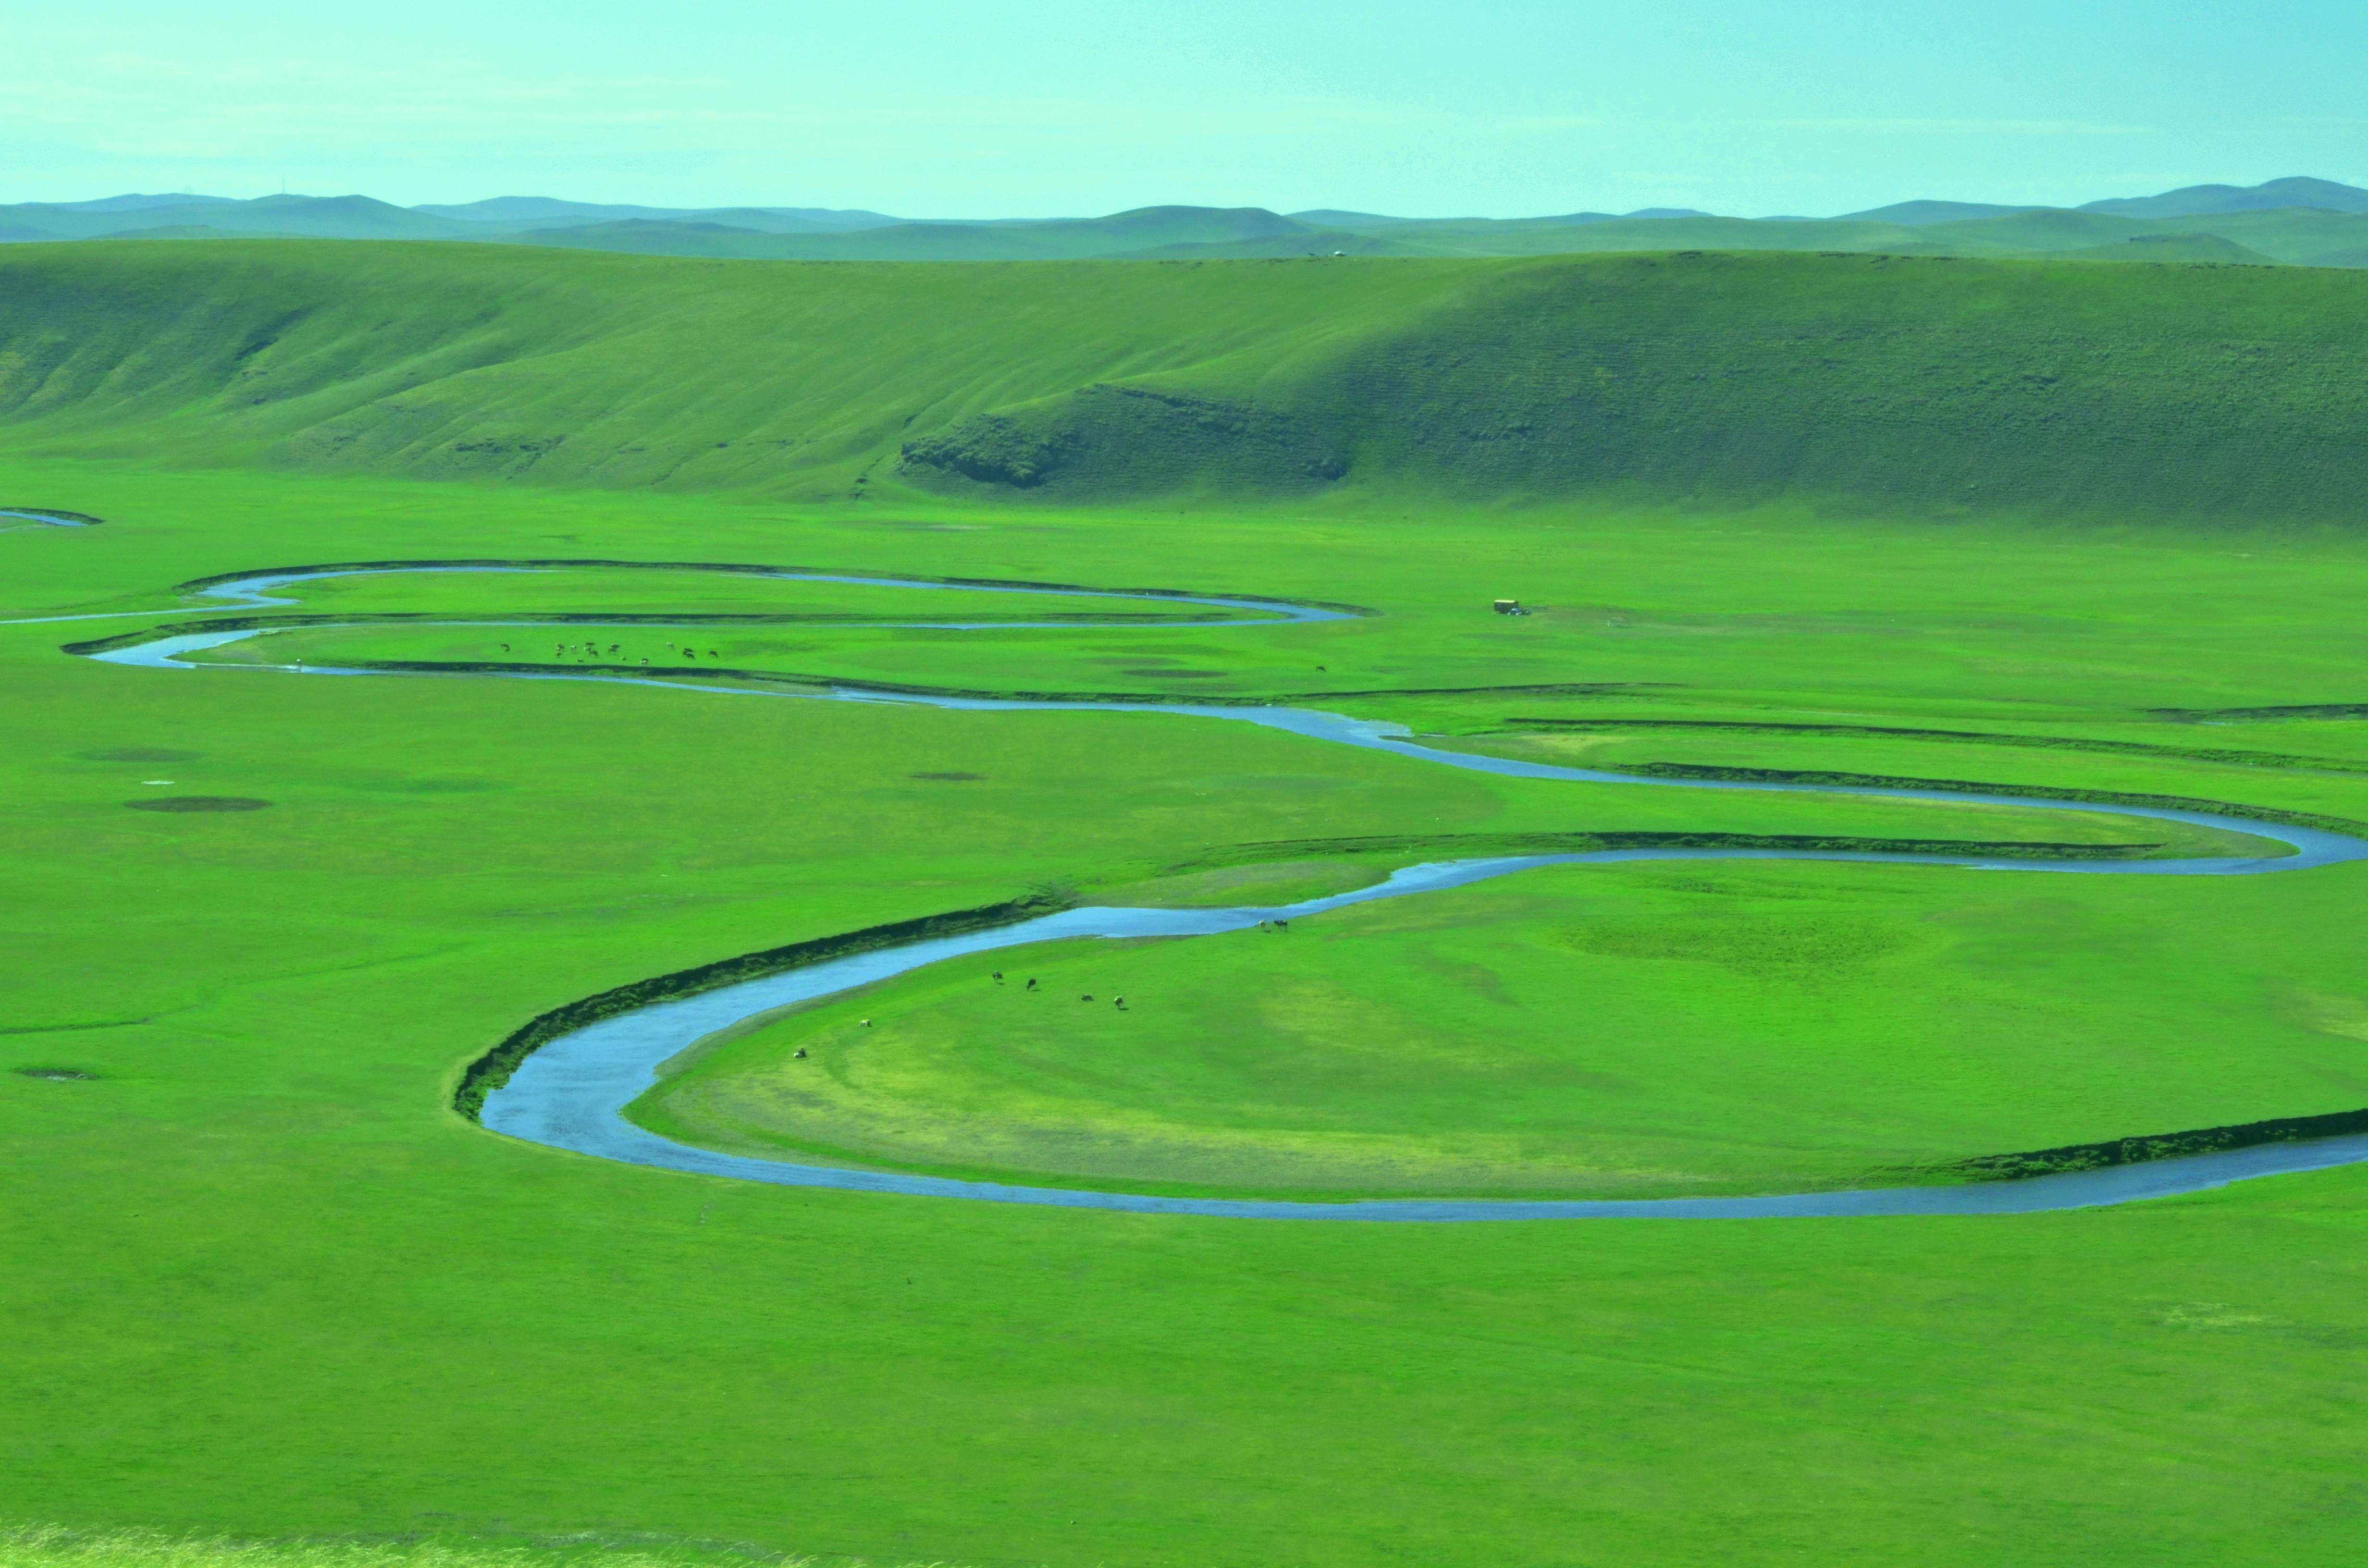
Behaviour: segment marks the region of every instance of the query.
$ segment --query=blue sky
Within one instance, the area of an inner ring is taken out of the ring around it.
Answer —
[[[69,199],[129,190],[366,192],[405,203],[526,193],[665,205],[854,205],[914,215],[981,216],[1098,212],[1162,201],[1504,216],[1676,204],[1745,214],[1834,213],[1913,197],[2066,203],[2196,183],[2311,174],[2368,185],[2368,5],[2360,0],[2003,0],[1862,4],[1848,0],[876,0],[825,6],[775,1],[411,0],[402,6],[77,0],[71,6],[13,5],[0,23],[0,200]]]

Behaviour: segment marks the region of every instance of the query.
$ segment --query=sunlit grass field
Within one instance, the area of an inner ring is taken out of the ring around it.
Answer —
[[[766,1564],[780,1568],[861,1568],[860,1559],[816,1559],[714,1545],[630,1545],[583,1536],[527,1545],[416,1537],[382,1540],[325,1539],[289,1540],[256,1540],[133,1529],[90,1531],[40,1526],[0,1528],[0,1563],[8,1568],[726,1568],[730,1565]]]
[[[105,525],[0,534],[0,1517],[93,1533],[8,1538],[0,1562],[456,1567],[513,1546],[995,1564],[2349,1563],[2368,1452],[2368,1176],[2350,1168],[2119,1209],[1992,1220],[1364,1226],[1076,1213],[737,1185],[603,1164],[494,1137],[450,1108],[463,1067],[532,1016],[607,988],[757,949],[1046,891],[1112,902],[1252,902],[1357,884],[1404,862],[1577,835],[1718,833],[2194,854],[2260,847],[2146,819],[2017,807],[1505,780],[1213,720],[1133,713],[967,713],[798,697],[798,682],[1297,702],[1400,723],[1449,745],[1627,769],[1778,770],[2153,796],[2368,822],[2368,547],[2340,528],[2155,517],[2135,487],[2078,516],[1967,511],[1950,521],[1753,494],[1507,506],[1369,491],[1172,507],[850,494],[905,408],[882,391],[813,462],[837,500],[692,494],[716,431],[654,405],[635,416],[683,450],[585,460],[575,482],[636,485],[682,458],[680,492],[395,482],[296,439],[344,418],[378,300],[307,343],[279,402],[62,411],[0,461],[0,504],[72,507]],[[1042,1008],[957,965],[718,1044],[645,1111],[662,1126],[737,1146],[1157,1189],[1642,1193],[1939,1178],[1969,1156],[2362,1106],[2362,867],[2213,881],[1800,864],[1572,868],[1229,937],[1030,954]],[[250,568],[446,559],[715,562],[1292,597],[1373,612],[1318,625],[1177,628],[1177,606],[1045,601],[1054,613],[1144,614],[1140,624],[934,632],[885,621],[1009,617],[1017,600],[652,570],[332,579],[265,610],[212,605],[180,585]],[[61,644],[222,615],[427,618],[285,629],[187,670],[132,670],[63,654]],[[1026,376],[981,371],[939,425],[1149,358],[1128,341],[1049,347]],[[464,338],[418,347],[450,401],[507,386],[564,414],[565,378]],[[302,678],[260,664],[513,662],[639,679],[646,655],[673,686],[436,675]],[[129,1528],[302,1545],[217,1551],[110,1533]],[[127,809],[181,795],[262,802],[243,812]],[[800,1042],[828,1093],[782,1078]]]
[[[2354,878],[2211,880],[2084,879],[1895,867],[1678,864],[1545,869],[1504,883],[1356,908],[1227,936],[1145,944],[1076,943],[985,955],[804,1011],[706,1053],[644,1102],[643,1123],[694,1142],[980,1175],[1240,1192],[1661,1196],[1848,1186],[1941,1176],[1952,1160],[2368,1104],[2368,973],[2347,916]]]

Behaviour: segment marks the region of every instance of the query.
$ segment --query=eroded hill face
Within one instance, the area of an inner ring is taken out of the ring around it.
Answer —
[[[437,246],[280,244],[20,247],[0,254],[0,444],[63,456],[138,449],[155,460],[837,499],[910,486],[951,495],[1116,502],[1192,495],[1237,505],[1332,492],[1549,503],[1606,489],[1705,497],[1798,494],[1917,508],[2002,507],[2353,520],[2368,470],[2368,276],[2335,271],[1702,253],[1475,261],[1406,260],[925,266],[735,263]]]

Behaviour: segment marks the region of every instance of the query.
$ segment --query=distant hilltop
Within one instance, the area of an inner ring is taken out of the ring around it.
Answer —
[[[993,220],[906,219],[871,210],[781,207],[694,209],[586,203],[530,195],[402,208],[364,196],[274,196],[247,200],[201,195],[126,194],[89,201],[0,206],[0,242],[290,238],[470,242],[740,259],[884,261],[1163,260],[1382,256],[1513,256],[1676,249],[1856,251],[1886,254],[2265,265],[2368,267],[2368,189],[2298,176],[2248,187],[2209,185],[2063,208],[1918,199],[1830,218],[1737,218],[1676,207],[1517,218],[1408,218],[1326,208],[1285,214],[1260,208],[1150,207],[1099,217]]]

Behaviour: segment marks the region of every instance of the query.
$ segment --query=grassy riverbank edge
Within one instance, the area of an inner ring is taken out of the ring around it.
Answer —
[[[1010,924],[1074,907],[1074,898],[1040,892],[987,906],[916,917],[741,955],[620,986],[545,1012],[519,1028],[463,1069],[451,1096],[455,1110],[475,1120],[487,1096],[504,1085],[532,1051],[562,1035],[643,1006],[712,991],[734,983],[863,952]]]

